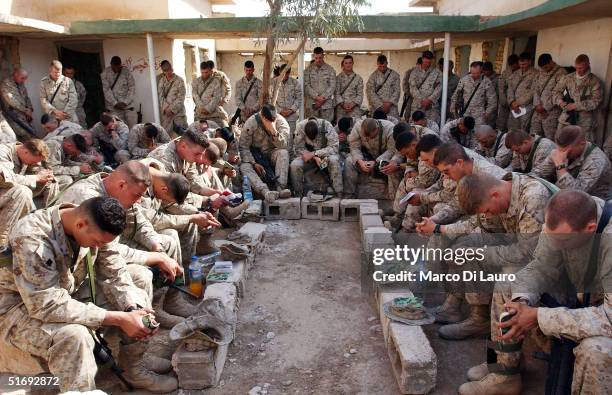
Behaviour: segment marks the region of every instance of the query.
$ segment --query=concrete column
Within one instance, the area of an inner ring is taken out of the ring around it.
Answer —
[[[153,109],[154,121],[159,124],[160,120],[159,105],[157,89],[157,82],[155,72],[155,58],[152,35],[149,33],[146,34],[148,60],[152,99]]]
[[[298,55],[297,61],[298,65],[298,80],[300,84],[301,88],[302,96],[302,103],[299,110],[299,119],[301,122],[304,118],[304,62],[304,49],[302,49]],[[289,68],[292,65],[288,65]]]
[[[511,42],[509,37],[506,37],[505,39],[504,46],[503,57],[503,61],[501,70],[502,72],[506,69],[507,65],[507,59],[511,52],[509,47]]]
[[[434,38],[430,38],[429,43],[429,51],[434,52],[435,44]]]
[[[441,103],[441,121],[440,126],[441,128],[445,125],[446,121],[447,108],[448,88],[449,65],[450,51],[450,47],[451,35],[447,32],[444,37],[444,52],[443,56],[444,60],[443,65],[442,96]]]

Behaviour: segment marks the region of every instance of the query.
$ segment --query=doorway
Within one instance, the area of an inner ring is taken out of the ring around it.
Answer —
[[[103,69],[102,47],[102,43],[97,41],[93,42],[62,42],[57,44],[59,59],[64,65],[72,65],[75,69],[75,78],[83,84],[87,93],[84,108],[86,115],[86,121],[89,128],[98,121],[100,116],[104,110],[105,106],[101,80],[100,75]]]

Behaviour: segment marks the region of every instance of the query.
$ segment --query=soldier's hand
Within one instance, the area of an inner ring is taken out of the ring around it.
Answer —
[[[422,204],[421,197],[422,196],[418,193],[415,193],[408,201],[408,203],[414,206],[418,206]]]
[[[547,112],[546,111],[543,106],[544,105],[539,104],[535,107],[535,111],[539,113],[539,114],[543,114]]]
[[[343,142],[347,140],[348,134],[346,133],[338,133],[338,138],[340,142]]]
[[[127,108],[127,104],[123,102],[119,102],[114,105],[114,108],[121,110],[125,110]]]
[[[235,155],[230,155],[228,156],[228,160],[230,163],[234,164],[238,163],[240,158],[239,155],[233,154]]]
[[[182,266],[178,264],[175,260],[171,258],[163,252],[150,252],[150,258],[147,263],[149,263],[148,266],[157,266],[165,278],[172,283],[176,277],[180,277],[183,272]]]
[[[47,184],[47,183],[52,181],[54,178],[52,170],[42,170],[37,176],[37,184],[43,184],[41,185]]]
[[[308,162],[309,161],[315,156],[314,152],[312,152],[306,151],[302,153],[302,159],[304,162]]]
[[[65,120],[68,118],[68,114],[65,112],[60,110],[56,110],[55,109],[54,114],[59,120]]]
[[[380,169],[383,174],[388,175],[395,173],[398,169],[399,171],[399,165],[394,161],[389,161],[389,163]]]
[[[559,149],[558,148],[556,149],[552,149],[554,150],[550,153],[550,157],[554,164],[557,166],[567,162],[567,152]]]
[[[131,338],[134,338],[140,340],[152,336],[157,330],[152,330],[145,326],[143,322],[143,317],[151,313],[143,309],[142,309],[140,310],[134,310],[130,312],[123,312],[121,322],[120,320],[119,326],[124,333]]]
[[[265,173],[264,167],[261,165],[257,163],[253,163],[253,166],[255,170],[259,176],[263,176]]]
[[[576,108],[576,103],[570,103],[564,108],[568,111],[572,111],[576,110],[577,106]]]
[[[416,225],[416,229],[418,233],[427,234],[432,234],[436,225],[434,221],[427,217],[423,217],[421,222],[417,223]]]
[[[217,210],[229,204],[230,203],[221,197],[217,197],[216,199],[212,200],[211,207]]]
[[[322,160],[322,159],[317,156],[313,156],[313,158],[312,158],[316,164],[316,166],[320,168]]]
[[[422,100],[421,103],[422,108],[427,109],[428,109],[431,104],[431,100],[427,98],[426,98]]]
[[[87,163],[82,163],[80,166],[80,172],[83,174],[88,174],[92,172],[91,166]]]
[[[510,328],[507,332],[500,337],[504,340],[511,340],[515,339],[520,340],[524,339],[528,332],[538,326],[537,309],[526,305],[526,304],[514,302],[509,302],[504,305],[506,310],[511,313],[515,313],[513,317],[507,321],[497,323],[500,329]]]
[[[203,229],[209,229],[212,227],[219,227],[220,223],[211,212],[200,212],[192,215],[190,219],[190,223],[194,223],[199,227]]]
[[[374,162],[370,161],[359,160],[357,163],[360,170],[364,173],[369,173],[373,170],[374,166]]]

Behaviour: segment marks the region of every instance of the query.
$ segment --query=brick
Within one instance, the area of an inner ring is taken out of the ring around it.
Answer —
[[[304,197],[301,201],[301,215],[302,219],[306,219],[319,220],[321,213],[321,207],[320,203],[311,203],[308,197]]]
[[[338,221],[340,218],[340,202],[341,200],[337,198],[334,198],[327,201],[321,203],[321,211],[320,220],[327,221]]]
[[[266,219],[271,220],[295,220],[301,218],[301,198],[289,198],[287,199],[278,199],[272,203],[264,202],[264,210]]]
[[[206,280],[207,287],[210,285],[220,283],[229,283],[234,284],[237,294],[237,298],[243,298],[245,294],[246,284],[246,275],[247,271],[246,266],[246,261],[242,260],[243,261],[233,262],[233,270],[229,279],[225,281]]]
[[[377,204],[377,201],[374,199],[342,199],[340,202],[340,220],[347,222],[355,222],[359,221],[360,209],[361,204]]]
[[[244,225],[236,232],[246,235],[250,237],[252,243],[259,243],[263,241],[264,236],[267,225],[254,222],[249,222]]]
[[[437,371],[437,357],[421,327],[394,322],[391,322],[389,329],[389,340],[387,344],[387,349],[391,364],[393,373],[396,378],[401,394],[425,394],[431,391],[436,385]]]
[[[360,214],[359,218],[360,220],[360,226],[362,233],[367,229],[375,227],[384,227],[384,225],[381,217],[377,214]]]
[[[380,215],[378,207],[378,203],[361,203],[359,209],[360,215],[367,214],[378,214]]]
[[[371,252],[374,248],[385,247],[390,247],[394,246],[394,242],[392,236],[392,232],[384,227],[372,227],[365,230],[362,234],[362,249],[367,253]]]

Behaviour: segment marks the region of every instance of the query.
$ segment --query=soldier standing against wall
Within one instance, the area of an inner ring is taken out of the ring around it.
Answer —
[[[179,76],[174,73],[171,63],[166,61],[162,67],[163,76],[158,83],[158,94],[161,120],[161,124],[165,130],[172,132],[177,127],[187,129],[187,124],[184,104],[186,92],[184,80]]]
[[[122,120],[131,128],[137,121],[137,115],[135,109],[135,81],[133,76],[127,67],[123,66],[121,58],[117,56],[112,56],[109,68],[108,66],[101,74],[101,78],[105,101],[106,110],[113,115],[118,117]]]
[[[357,74],[353,71],[353,67],[354,61],[352,55],[346,55],[341,62],[342,71],[336,77],[336,91],[335,95],[336,109],[335,119],[338,120],[344,117],[360,117],[362,113],[361,109],[361,105],[363,101],[363,95],[364,89],[362,77]]]
[[[334,69],[324,62],[324,50],[320,47],[316,47],[313,51],[313,57],[314,61],[304,70],[305,110],[305,117],[309,118],[313,117],[325,119],[331,122],[333,119],[333,110],[334,106],[333,97],[336,86],[336,75]]]

